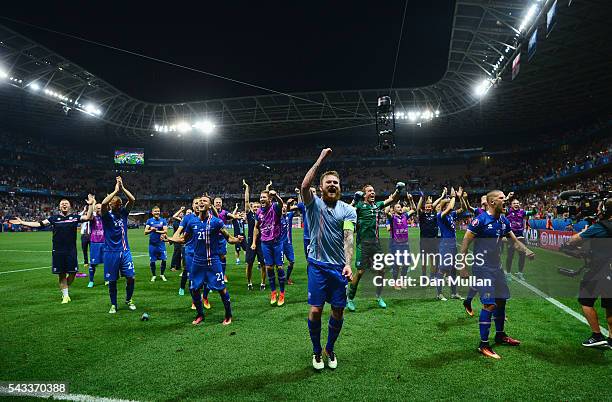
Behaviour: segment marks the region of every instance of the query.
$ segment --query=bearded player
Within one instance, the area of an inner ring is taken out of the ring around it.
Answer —
[[[351,311],[355,311],[355,307],[354,300],[359,282],[366,269],[372,269],[374,255],[382,252],[379,237],[378,219],[380,214],[384,212],[385,207],[395,202],[399,199],[400,192],[405,186],[403,182],[398,182],[394,193],[384,201],[375,201],[376,194],[373,186],[368,184],[364,186],[362,190],[364,200],[357,199],[355,205],[357,217],[357,236],[356,261],[357,275],[354,276],[348,288],[348,295],[347,308]],[[381,296],[383,286],[376,286],[376,300],[380,308],[386,308],[386,304]],[[375,272],[375,276],[379,276],[384,277],[384,269]]]
[[[489,335],[492,317],[494,317],[496,333],[495,342],[502,345],[515,346],[521,345],[519,341],[508,336],[504,331],[506,302],[510,294],[501,264],[501,251],[499,244],[505,236],[509,239],[518,252],[525,254],[527,258],[534,259],[534,253],[518,240],[512,231],[508,220],[503,214],[506,197],[502,191],[494,190],[487,194],[488,210],[472,220],[464,236],[460,252],[464,255],[462,261],[466,261],[465,257],[471,243],[474,242],[473,254],[475,258],[472,267],[472,273],[477,281],[482,280],[483,285],[476,287],[483,306],[480,313],[479,325],[480,339],[479,352],[485,356],[496,359],[501,357],[489,346]],[[467,269],[461,269],[461,277],[468,277]]]
[[[321,343],[321,318],[325,303],[331,304],[331,314],[328,324],[328,336],[325,351],[328,366],[331,370],[337,368],[338,361],[334,347],[343,326],[343,314],[347,299],[345,289],[352,274],[351,261],[353,254],[353,238],[354,228],[357,218],[355,209],[340,200],[341,192],[339,173],[331,170],[322,174],[320,180],[321,199],[311,192],[310,187],[321,164],[332,153],[330,148],[323,150],[315,163],[306,174],[301,185],[301,193],[306,209],[306,213],[309,224],[311,242],[308,251],[308,303],[310,307],[308,318],[308,327],[313,348],[312,363],[315,370],[322,370],[324,366]]]

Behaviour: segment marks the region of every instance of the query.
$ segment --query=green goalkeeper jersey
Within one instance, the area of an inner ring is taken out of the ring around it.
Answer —
[[[359,201],[355,206],[357,214],[357,243],[359,244],[364,240],[379,240],[378,218],[379,214],[383,212],[384,208],[384,201],[379,201],[372,204],[363,201]]]

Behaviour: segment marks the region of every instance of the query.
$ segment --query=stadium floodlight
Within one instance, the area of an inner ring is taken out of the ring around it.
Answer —
[[[528,10],[520,25],[518,29],[518,31],[522,33],[525,29],[533,17],[536,13],[539,7],[535,4],[533,4]]]
[[[4,69],[0,68],[0,77],[1,79],[5,79],[8,78],[9,75],[8,74]]]
[[[409,111],[408,114],[408,119],[413,122],[417,120],[419,114],[418,113],[418,112],[413,111]]]
[[[88,114],[93,115],[99,116],[102,113],[100,109],[99,109],[94,105],[90,103],[86,105],[84,109]]]
[[[189,123],[182,121],[176,124],[176,128],[179,133],[185,133],[191,131],[192,127]]]
[[[438,117],[440,114],[440,110],[436,110],[435,112],[435,116]]]
[[[214,130],[216,126],[212,121],[208,120],[204,120],[204,121],[197,123],[196,122],[196,126],[203,134],[207,135],[210,135]]]
[[[474,92],[477,97],[482,97],[487,93],[490,88],[492,84],[490,80],[489,79],[485,79],[479,83],[476,87]]]
[[[40,85],[36,82],[32,82],[29,86],[31,90],[35,91],[39,91],[40,89]]]

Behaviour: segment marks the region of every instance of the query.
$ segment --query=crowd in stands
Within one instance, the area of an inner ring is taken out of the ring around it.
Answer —
[[[311,150],[284,148],[278,156],[269,156],[257,164],[257,149],[246,159],[250,164],[201,168],[195,163],[190,166],[148,167],[119,172],[112,164],[90,164],[91,157],[76,152],[71,160],[43,157],[60,152],[56,145],[46,143],[42,145],[29,139],[15,138],[0,131],[0,145],[7,157],[0,164],[0,219],[12,216],[20,216],[25,219],[40,218],[55,209],[60,196],[65,196],[80,205],[87,193],[95,193],[99,201],[114,187],[115,177],[121,173],[127,186],[139,199],[139,209],[146,210],[154,204],[160,205],[163,211],[170,212],[182,204],[188,204],[189,197],[204,192],[227,199],[230,207],[241,200],[243,178],[250,184],[254,197],[271,179],[273,188],[287,197],[293,195],[308,167],[302,163],[272,163],[273,160],[307,159],[310,164],[322,147]],[[438,194],[442,188],[461,185],[470,193],[473,205],[478,205],[477,195],[489,189],[500,188],[507,192],[513,190],[527,195],[522,199],[524,205],[536,205],[541,214],[552,213],[557,202],[555,196],[559,191],[554,179],[564,179],[562,188],[574,188],[580,186],[588,190],[608,189],[612,154],[612,137],[609,125],[599,122],[603,131],[578,144],[561,143],[545,152],[535,150],[528,144],[511,154],[494,154],[480,153],[461,160],[449,160],[437,159],[416,164],[412,161],[398,161],[387,158],[364,160],[345,158],[363,155],[374,156],[368,147],[348,146],[334,146],[334,162],[327,167],[339,170],[344,192],[353,192],[370,183],[381,196],[388,194],[399,180],[406,182],[408,191],[414,193]],[[443,153],[443,151],[411,147],[406,153],[418,152]],[[597,169],[590,173],[575,170],[584,164]],[[240,162],[240,147],[236,153],[223,158]],[[573,131],[562,135],[564,139],[587,134]],[[576,173],[583,173],[578,179],[571,176]]]

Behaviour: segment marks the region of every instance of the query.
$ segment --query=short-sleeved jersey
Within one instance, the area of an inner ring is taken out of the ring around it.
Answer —
[[[384,207],[384,201],[379,201],[372,204],[360,201],[356,204],[355,208],[357,216],[357,244],[364,240],[378,240],[379,238],[378,217]]]
[[[438,226],[436,213],[433,211],[430,212],[420,211],[418,217],[419,221],[420,233],[420,238],[436,238],[438,235]]]
[[[437,218],[437,222],[440,232],[441,238],[447,238],[452,239],[456,238],[456,234],[455,221],[457,218],[457,214],[454,210],[442,217],[442,213],[438,212],[436,216]]]
[[[403,212],[399,215],[394,213],[388,216],[388,223],[390,226],[390,231],[391,237],[395,242],[399,243],[403,243],[408,242],[408,221],[409,217],[407,212]]]
[[[168,225],[166,219],[159,217],[160,218],[151,217],[146,221],[146,225],[153,229],[159,230],[163,230],[164,227]],[[154,245],[158,245],[162,242],[161,238],[161,234],[152,231],[149,235],[149,244]]]
[[[294,212],[287,212],[286,214],[281,216],[281,240],[290,244],[292,243],[292,224]]]
[[[193,221],[199,221],[199,218],[193,213],[189,213],[184,216],[179,226],[181,227],[183,232],[184,232],[189,224]],[[188,238],[184,245],[185,249],[186,252],[191,253],[194,251],[194,240],[193,236]]]
[[[500,256],[501,252],[500,243],[502,238],[507,236],[511,232],[509,220],[504,216],[497,218],[485,212],[473,219],[467,229],[475,235],[473,253],[475,257],[473,267],[477,269],[487,269],[492,270],[497,269],[501,269],[501,261]],[[478,259],[479,255],[483,259]]]
[[[310,204],[306,205],[307,218],[310,223],[309,227],[310,233],[310,245],[308,251],[308,260],[314,263],[330,267],[341,268],[347,263],[344,253],[344,226],[345,222],[351,222],[352,227],[357,221],[357,217],[355,209],[342,201],[338,201],[332,205],[326,204],[321,198],[314,196]]]
[[[104,243],[105,240],[104,235],[104,230],[102,221],[101,216],[95,214],[90,223],[91,234],[90,235],[90,241],[93,243]]]
[[[104,230],[105,244],[105,251],[126,251],[130,250],[127,231],[128,227],[128,217],[129,213],[126,208],[123,207],[116,213],[109,211],[101,215]]]
[[[186,235],[193,239],[194,255],[194,263],[199,264],[205,264],[210,265],[214,259],[219,259],[220,251],[220,241],[219,237],[223,237],[220,230],[224,228],[224,221],[214,216],[209,215],[203,220],[198,217],[189,221],[188,225],[184,228]]]
[[[480,207],[476,207],[478,208],[472,208],[472,211],[474,215],[474,217],[476,217],[485,212],[486,212],[486,210]]]
[[[306,215],[306,210],[305,206],[303,202],[299,202],[297,205],[298,210],[299,210],[302,217],[303,225],[303,236],[304,240],[309,240],[310,238],[308,223],[308,221]]]
[[[76,249],[76,238],[78,226],[80,222],[80,214],[71,214],[65,215],[59,214],[50,216],[47,219],[52,226],[53,235],[52,236],[53,251],[58,252],[67,252]]]
[[[274,202],[267,208],[261,207],[259,208],[256,214],[256,218],[259,223],[259,229],[262,241],[274,241],[279,239],[281,234],[281,220],[282,208],[278,203]]]
[[[510,227],[516,236],[523,236],[523,232],[525,225],[525,219],[528,213],[523,209],[518,209],[516,210],[512,208],[508,208],[506,212],[506,217],[510,223]]]

